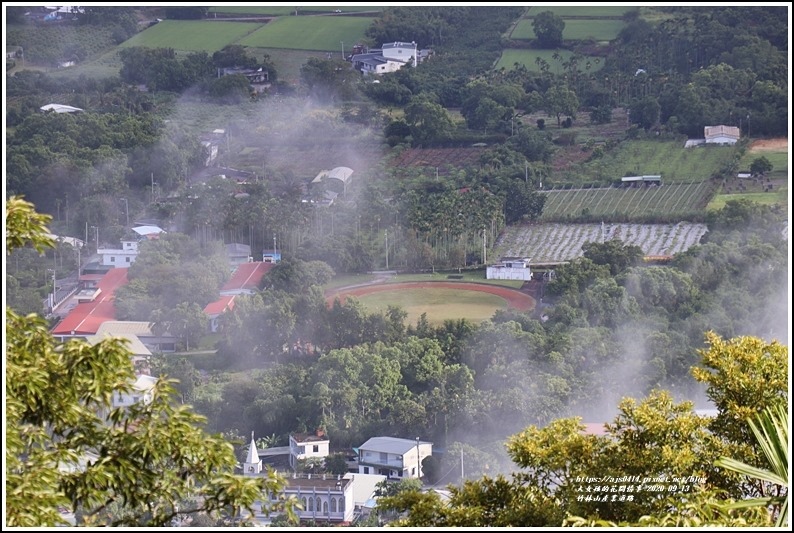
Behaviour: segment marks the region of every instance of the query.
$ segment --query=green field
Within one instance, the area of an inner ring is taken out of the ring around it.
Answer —
[[[370,312],[385,312],[390,305],[400,307],[408,313],[406,324],[416,324],[423,313],[427,314],[428,321],[434,325],[440,325],[446,320],[468,319],[474,322],[480,322],[490,319],[497,309],[507,309],[507,302],[498,296],[478,291],[458,290],[434,288],[424,288],[420,289],[403,289],[386,292],[382,292],[356,297]]]
[[[513,68],[515,63],[525,66],[528,70],[538,72],[541,70],[535,62],[538,57],[549,63],[551,72],[556,73],[561,73],[563,69],[561,65],[561,61],[566,61],[574,54],[567,50],[561,50],[557,51],[551,50],[511,49],[504,49],[500,58],[495,67],[496,70],[503,68],[509,70]],[[584,56],[583,60],[580,64],[580,70],[584,71],[586,61],[590,61],[591,68],[588,72],[594,72],[600,70],[603,66],[603,60],[599,58]],[[562,59],[558,60],[553,58],[554,53],[559,53]]]
[[[722,146],[702,146],[684,149],[682,141],[670,141],[636,140],[622,143],[615,149],[608,152],[600,159],[577,166],[572,173],[583,181],[614,180],[629,175],[662,175],[664,183],[679,182],[689,183],[708,179],[731,161],[736,149],[732,147]]]
[[[580,189],[549,191],[545,192],[546,200],[541,220],[546,221],[565,220],[567,216],[575,216],[587,214],[593,217],[603,217],[607,219],[614,217],[668,216],[677,214],[686,215],[702,209],[708,200],[711,190],[709,183],[705,182],[686,184],[669,184],[658,187],[643,187],[629,188],[617,187],[590,189]]]
[[[345,43],[348,54],[353,45],[363,38],[366,30],[372,24],[372,19],[368,17],[353,17],[336,16],[332,17],[285,17],[277,19],[244,38],[238,44],[249,47],[303,50],[318,50],[332,52],[338,52],[341,59],[342,43]]]
[[[338,9],[345,13],[372,12],[379,12],[383,10],[383,6],[305,6],[301,7],[283,6],[223,6],[213,7],[209,9],[209,13],[219,13],[241,15],[268,16],[285,16],[294,15],[297,8],[299,16],[306,11],[315,12],[323,12],[332,13]]]
[[[739,165],[739,170],[749,170],[751,164],[754,159],[761,157],[766,157],[773,166],[772,170],[765,175],[771,179],[788,179],[788,152],[784,151],[764,151],[747,151],[742,158]]]
[[[541,6],[531,7],[524,17],[531,18],[542,12],[551,11],[555,14],[563,18],[570,17],[589,17],[593,18],[606,17],[622,17],[626,12],[641,9],[635,6],[622,6]]]
[[[721,194],[716,195],[709,203],[707,207],[708,210],[717,210],[723,208],[728,201],[746,199],[760,204],[769,205],[775,205],[788,206],[788,188],[781,188],[775,192],[743,193]]]
[[[563,34],[563,40],[580,40],[593,39],[597,41],[610,41],[616,39],[619,33],[625,25],[624,21],[611,19],[597,19],[593,20],[579,19],[566,19]],[[536,38],[532,25],[532,21],[528,19],[522,19],[515,27],[510,35],[510,39],[529,40]]]
[[[220,21],[165,20],[136,35],[123,43],[121,47],[130,47],[139,46],[153,48],[171,48],[177,50],[215,52],[231,44],[240,44],[239,40],[262,27],[261,23],[226,22]]]

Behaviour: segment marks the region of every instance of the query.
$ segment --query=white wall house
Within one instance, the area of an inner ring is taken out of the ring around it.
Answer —
[[[417,66],[419,53],[415,42],[408,43],[404,42],[383,43],[381,50],[371,50],[366,53],[356,54],[351,57],[351,61],[355,69],[360,71],[366,75],[372,74],[379,75],[399,70],[406,65]]]
[[[122,240],[122,249],[98,249],[97,252],[102,258],[102,265],[111,266],[119,268],[127,268],[134,262],[138,254],[138,241]]]
[[[529,259],[523,258],[503,257],[499,263],[487,266],[486,273],[486,279],[494,279],[521,280],[528,281],[532,279],[532,275],[529,263]]]
[[[311,458],[321,458],[323,459],[329,455],[329,451],[330,441],[324,433],[324,431],[318,429],[314,434],[308,434],[302,433],[294,434],[290,434],[289,443],[290,452],[289,463],[293,470],[297,469],[298,461]]]
[[[287,485],[283,492],[286,497],[295,497],[302,505],[303,509],[295,511],[301,521],[323,522],[341,524],[349,524],[353,521],[355,505],[353,486],[354,482],[353,478],[329,475],[295,474],[287,478]],[[270,501],[274,503],[278,500],[278,494],[269,494]]]
[[[704,129],[705,144],[726,144],[731,145],[737,143],[740,137],[740,131],[738,127],[721,125],[715,126],[706,126]]]
[[[139,375],[129,392],[123,393],[118,391],[113,394],[113,408],[124,407],[128,407],[140,402],[147,404],[152,401],[153,395],[153,389],[158,379],[147,375]]]
[[[414,439],[405,439],[390,437],[373,437],[359,447],[359,473],[366,474],[379,474],[391,478],[417,478],[422,476],[421,463],[425,458],[432,455],[432,443]]]

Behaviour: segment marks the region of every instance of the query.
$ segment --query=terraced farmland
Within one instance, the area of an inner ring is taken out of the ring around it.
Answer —
[[[708,181],[698,183],[682,184],[668,184],[661,186],[651,186],[631,188],[616,187],[589,189],[546,190],[546,201],[541,220],[546,221],[559,220],[567,216],[573,217],[582,215],[599,216],[607,218],[617,216],[639,216],[687,214],[705,207],[712,194],[712,188]]]
[[[582,245],[588,242],[601,242],[605,240],[619,239],[627,244],[639,246],[647,256],[668,256],[684,251],[700,242],[701,237],[708,231],[705,224],[682,222],[675,224],[641,224],[619,223],[593,224],[568,224],[546,223],[508,226],[496,241],[494,256],[529,257],[532,263],[551,263],[571,260],[583,256]]]

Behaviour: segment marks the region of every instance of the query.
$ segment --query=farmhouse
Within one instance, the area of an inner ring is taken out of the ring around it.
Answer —
[[[347,167],[336,167],[331,170],[321,170],[318,174],[312,181],[310,185],[311,187],[315,187],[320,184],[324,184],[328,189],[338,194],[345,194],[352,175],[354,171]]]
[[[740,139],[740,131],[738,127],[719,125],[717,126],[705,126],[704,131],[705,143],[708,144],[733,145]]]
[[[494,279],[523,280],[528,281],[532,279],[532,273],[529,264],[529,258],[507,257],[503,257],[499,263],[488,266],[486,270],[486,279]]]
[[[396,71],[409,63],[413,68],[417,66],[419,55],[415,42],[408,43],[404,42],[383,43],[381,50],[370,50],[366,53],[355,54],[350,58],[354,68],[366,75],[374,74],[379,75]]]

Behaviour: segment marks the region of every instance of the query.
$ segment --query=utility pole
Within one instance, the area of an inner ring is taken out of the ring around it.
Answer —
[[[420,438],[416,436],[417,457],[417,478],[421,480],[421,470],[420,455],[419,448]]]
[[[344,41],[340,41],[340,42],[342,46],[342,60],[345,60],[344,47]]]
[[[275,263],[276,259],[277,248],[276,245],[276,234],[274,231],[273,238],[273,243],[274,248],[273,250],[274,256],[273,258]]]
[[[389,266],[388,259],[389,261],[388,244],[388,231],[386,228],[385,233],[385,243],[386,263],[386,268],[388,271]]]
[[[487,257],[486,238],[486,230],[483,226],[483,264],[487,264]]]
[[[463,453],[463,449],[461,446],[460,452],[460,456],[461,474],[461,479],[465,479],[464,472]]]
[[[125,204],[126,223],[127,227],[128,229],[129,227],[129,219],[128,204],[128,200],[125,198],[120,198],[120,200],[123,200]]]

